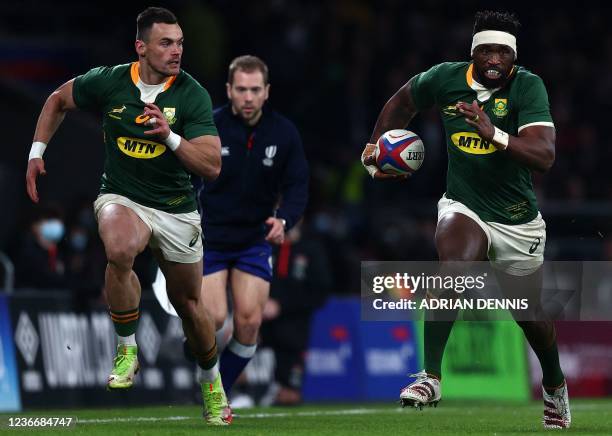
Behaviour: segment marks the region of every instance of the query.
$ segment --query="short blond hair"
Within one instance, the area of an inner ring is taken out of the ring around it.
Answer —
[[[266,64],[259,57],[251,55],[244,55],[236,58],[230,63],[228,71],[228,82],[230,85],[233,84],[234,76],[236,71],[240,70],[248,73],[256,71],[260,71],[263,77],[264,85],[268,85],[268,68]]]

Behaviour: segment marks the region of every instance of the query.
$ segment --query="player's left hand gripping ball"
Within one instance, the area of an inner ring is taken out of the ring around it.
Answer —
[[[378,180],[405,180],[411,175],[409,174],[402,175],[396,174],[389,174],[384,172],[377,167],[376,160],[376,151],[377,149],[376,144],[367,143],[362,153],[362,162],[364,166],[373,179]]]

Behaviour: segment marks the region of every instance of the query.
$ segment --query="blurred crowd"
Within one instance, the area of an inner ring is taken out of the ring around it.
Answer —
[[[358,293],[360,260],[434,260],[435,205],[445,188],[446,154],[442,129],[437,113],[421,113],[410,127],[422,136],[427,150],[424,166],[408,182],[384,184],[370,181],[358,158],[384,102],[413,75],[439,62],[468,60],[474,13],[481,8],[509,8],[506,3],[466,1],[459,10],[439,0],[418,4],[399,0],[311,2],[294,0],[263,0],[258,2],[213,0],[208,2],[186,1],[165,2],[178,16],[186,36],[183,67],[207,87],[216,106],[226,102],[224,87],[228,60],[245,52],[262,57],[270,66],[271,105],[292,119],[300,129],[311,166],[311,194],[303,228],[321,241],[329,259],[334,293]],[[612,149],[608,146],[603,124],[612,97],[612,78],[601,71],[612,64],[612,35],[607,30],[606,6],[586,8],[577,5],[551,9],[538,4],[515,7],[523,26],[518,39],[518,63],[544,78],[557,130],[557,161],[549,174],[534,176],[537,193],[551,232],[549,257],[568,258],[608,259],[612,252],[604,206],[612,196],[612,180],[606,168]],[[74,199],[59,206],[61,210],[37,208],[20,238],[16,234],[5,244],[17,266],[19,286],[69,286],[85,290],[86,295],[98,293],[104,270],[104,258],[90,210],[95,190],[81,193],[77,184],[71,187]],[[45,66],[40,75],[28,74],[27,87],[43,99],[55,85],[96,65],[132,61],[135,16],[145,5],[128,4],[118,13],[108,14],[109,5],[76,6],[62,14],[48,14],[44,9],[33,15],[26,31],[13,19],[22,11],[18,5],[8,6],[2,22],[4,44],[20,44],[16,38],[27,34],[27,45],[54,35],[44,43],[62,47],[56,69]],[[49,236],[49,221],[63,223],[63,232]],[[0,74],[0,78],[20,79],[22,68]],[[39,259],[45,274],[33,273],[32,259]],[[583,239],[585,248],[577,251],[569,238]],[[141,274],[149,273],[146,254]],[[24,160],[30,137],[22,143]],[[582,210],[592,210],[599,221],[586,214]],[[11,61],[6,53],[0,63]]]

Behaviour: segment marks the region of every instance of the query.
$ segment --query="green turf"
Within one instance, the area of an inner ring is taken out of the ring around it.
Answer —
[[[1,434],[19,434],[108,435],[188,435],[212,432],[223,432],[229,434],[268,435],[384,435],[389,436],[401,434],[430,435],[458,435],[462,434],[487,435],[501,435],[560,432],[553,430],[544,430],[541,425],[542,409],[541,401],[524,404],[442,401],[438,408],[426,408],[421,411],[402,409],[393,404],[377,404],[309,405],[292,408],[262,408],[239,410],[233,424],[225,429],[205,426],[199,407],[194,406],[150,407],[144,408],[64,410],[52,412],[33,411],[19,414],[0,414]],[[612,400],[573,400],[571,404],[573,420],[571,429],[561,432],[584,435],[612,435]],[[76,416],[79,421],[75,429],[10,429],[6,427],[7,416]]]

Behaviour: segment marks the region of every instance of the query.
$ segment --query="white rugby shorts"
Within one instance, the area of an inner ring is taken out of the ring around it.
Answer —
[[[488,258],[493,267],[515,276],[523,276],[533,273],[542,265],[544,258],[544,251],[546,240],[546,225],[540,213],[530,222],[517,225],[508,225],[492,222],[486,222],[481,220],[476,213],[460,202],[449,199],[444,194],[438,203],[438,223],[446,215],[453,212],[460,213],[469,217],[477,223],[483,230],[488,240]]]
[[[202,257],[203,253],[201,221],[199,213],[195,211],[187,213],[173,214],[141,205],[123,196],[115,194],[101,194],[94,203],[94,211],[97,220],[102,209],[108,204],[120,204],[134,211],[139,217],[151,230],[151,237],[149,243],[150,248],[159,248],[166,260],[179,263],[197,263]]]

